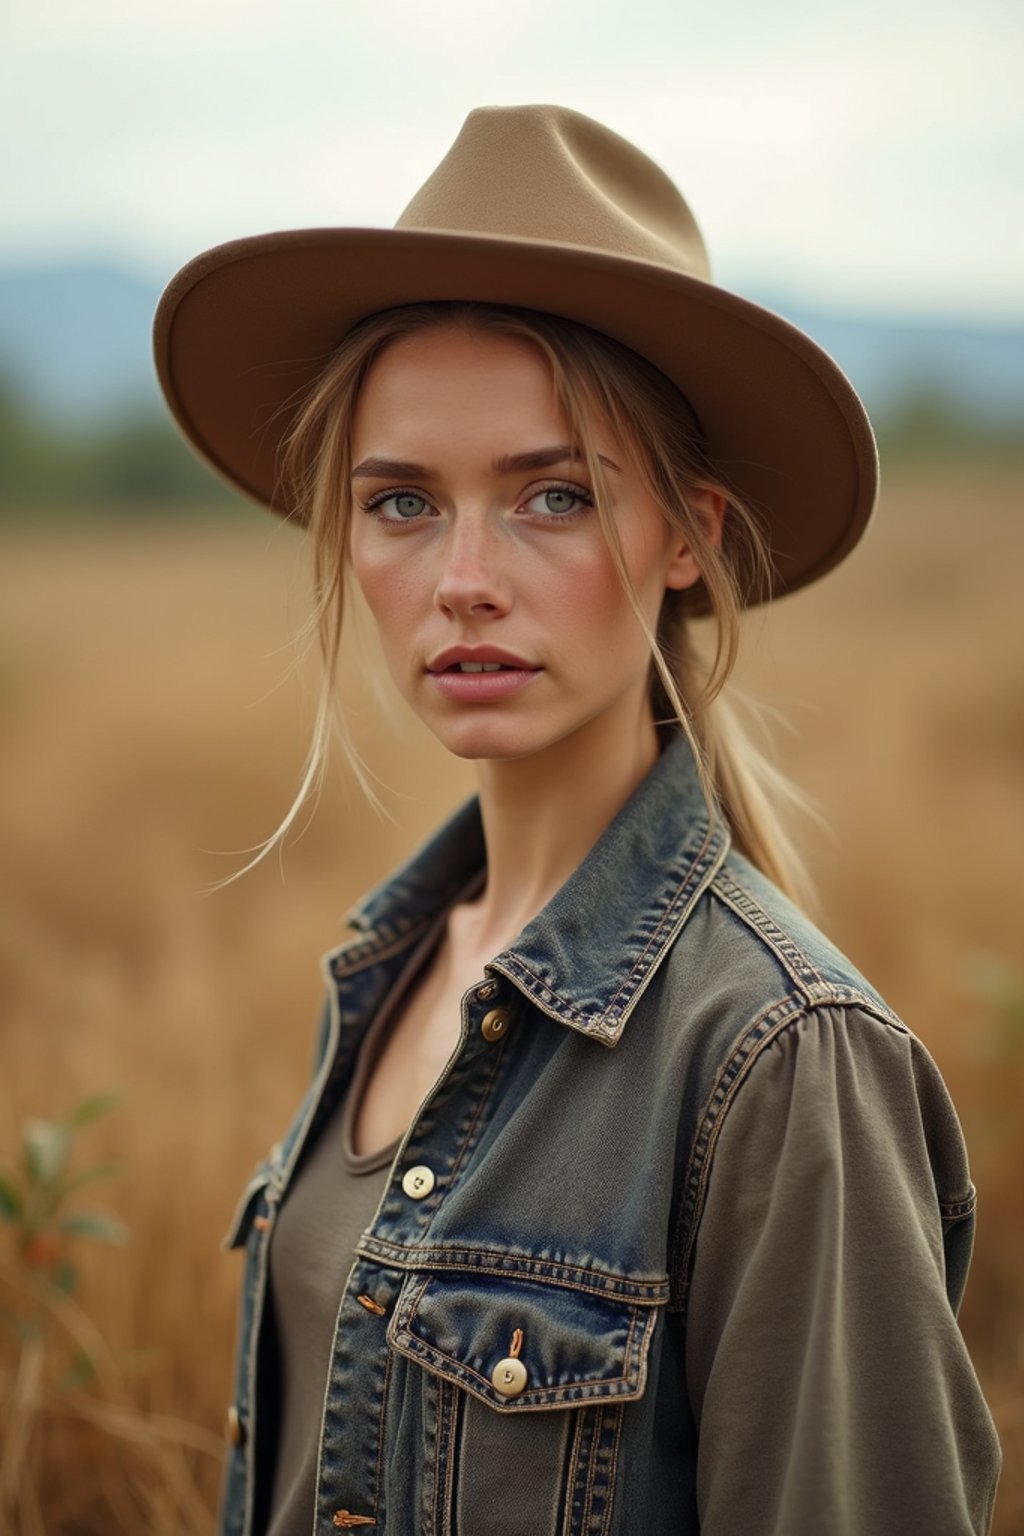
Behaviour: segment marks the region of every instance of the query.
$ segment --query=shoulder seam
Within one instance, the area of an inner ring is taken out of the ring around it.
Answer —
[[[717,873],[711,884],[711,891],[752,931],[771,949],[786,971],[794,985],[806,996],[815,985],[824,985],[824,979],[801,947],[778,927],[765,910],[723,867]]]
[[[710,1093],[701,1110],[683,1172],[682,1197],[670,1248],[671,1310],[683,1310],[689,1285],[694,1245],[704,1206],[714,1153],[725,1115],[756,1063],[767,1047],[795,1024],[827,1008],[840,1008],[845,1012],[855,1009],[870,1016],[880,1025],[910,1038],[912,1032],[897,1016],[855,989],[822,982],[821,987],[828,995],[811,999],[791,995],[775,1002],[761,1012],[735,1040],[729,1054],[717,1074]],[[954,1220],[970,1214],[970,1195],[948,1202],[948,1218]]]
[[[832,1005],[861,1007],[893,1025],[906,1029],[899,1017],[878,998],[849,983],[830,979],[823,975],[804,949],[776,924],[764,907],[722,867],[709,885],[709,893],[717,897],[774,955],[792,984],[809,1008]]]

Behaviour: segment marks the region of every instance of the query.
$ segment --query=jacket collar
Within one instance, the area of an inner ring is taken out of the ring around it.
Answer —
[[[549,1016],[611,1046],[617,1042],[630,1014],[727,851],[729,838],[722,813],[711,814],[703,796],[689,745],[681,730],[671,730],[658,760],[574,872],[544,908],[485,969],[503,975]],[[410,859],[347,914],[347,921],[362,935],[324,958],[336,979],[356,971],[420,936],[440,912],[483,882],[485,849],[478,798],[468,800]]]

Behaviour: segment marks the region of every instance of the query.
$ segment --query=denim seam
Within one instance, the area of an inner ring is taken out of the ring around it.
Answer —
[[[683,907],[682,922],[689,915],[691,898],[695,898],[712,862],[712,852],[722,839],[716,837],[717,826],[705,821],[700,846],[688,861],[688,867],[679,869],[682,877],[664,908],[656,927],[640,954],[634,962],[629,975],[621,983],[605,1010],[605,1015],[616,1015],[619,997],[629,990],[633,976],[640,970],[647,955],[653,950],[658,952],[646,970],[654,970],[678,931],[674,914],[675,909]],[[667,924],[672,930],[671,937],[662,944],[660,937]],[[696,841],[695,837],[688,845],[691,849]]]
[[[538,1412],[610,1399],[627,1398],[632,1400],[639,1395],[637,1386],[631,1384],[627,1375],[582,1382],[564,1386],[547,1387],[521,1392],[512,1405],[498,1398],[489,1380],[444,1351],[422,1340],[407,1327],[396,1331],[392,1344],[396,1351],[417,1364],[434,1367],[434,1372],[441,1380],[460,1385],[494,1410],[506,1414],[530,1411]]]
[[[490,1069],[481,1090],[477,1095],[472,1119],[462,1139],[462,1144],[444,1181],[440,1199],[432,1205],[429,1216],[432,1220],[443,1203],[444,1197],[453,1186],[459,1171],[473,1145],[480,1122],[493,1094],[499,1073],[504,1061],[505,1049],[502,1041],[490,1060]]]
[[[255,1270],[248,1330],[249,1351],[246,1366],[246,1380],[248,1411],[245,1452],[245,1501],[242,1530],[247,1535],[252,1529],[254,1515],[256,1419],[257,1404],[256,1391],[256,1371],[259,1340],[262,1327],[266,1290],[269,1244],[262,1233],[253,1260]]]
[[[450,1429],[450,1441],[446,1485],[446,1502],[449,1513],[446,1518],[452,1523],[455,1515],[455,1499],[456,1479],[459,1461],[459,1431],[460,1417],[463,1411],[463,1395],[452,1386],[452,1403]]]
[[[570,1446],[570,1459],[565,1477],[565,1508],[562,1515],[562,1532],[559,1536],[573,1536],[573,1497],[579,1470],[580,1439],[583,1435],[583,1426],[591,1409],[579,1409],[573,1427],[573,1441]]]
[[[644,1281],[602,1274],[596,1271],[518,1255],[503,1255],[490,1250],[463,1248],[452,1250],[426,1245],[401,1245],[365,1233],[356,1246],[358,1255],[412,1271],[428,1269],[432,1272],[477,1273],[493,1277],[536,1282],[595,1296],[630,1302],[639,1306],[657,1307],[665,1304],[670,1294],[670,1278]],[[574,1275],[595,1277],[595,1283],[589,1285],[570,1279]],[[485,1262],[466,1262],[475,1258]]]
[[[952,1221],[957,1221],[967,1218],[975,1212],[977,1204],[977,1194],[972,1185],[971,1191],[965,1196],[948,1199],[939,1196],[939,1203],[943,1216]]]
[[[442,1379],[437,1393],[436,1424],[436,1450],[434,1460],[434,1504],[432,1525],[436,1536],[452,1536],[452,1497],[453,1489],[455,1420],[458,1404],[457,1388],[447,1380]]]
[[[590,1536],[607,1536],[609,1528],[624,1410],[624,1404],[605,1405],[599,1410],[596,1452],[592,1461],[583,1529]],[[612,1438],[612,1444],[608,1454],[609,1465],[603,1477],[605,1505],[603,1513],[595,1518],[593,1511],[594,1492],[602,1473],[604,1460],[601,1449],[606,1427]]]
[[[623,1409],[620,1405],[603,1405],[596,1410],[595,1433],[593,1437],[590,1462],[587,1471],[586,1493],[582,1514],[580,1529],[584,1536],[605,1536],[610,1508],[610,1496],[619,1439]],[[606,1429],[611,1432],[613,1441],[610,1457],[612,1464],[604,1475],[605,1489],[605,1508],[602,1515],[594,1516],[594,1502],[595,1490],[602,1476],[604,1459],[602,1445]]]
[[[785,969],[792,983],[809,999],[811,994],[808,982],[825,985],[824,979],[802,949],[775,925],[760,905],[723,869],[718,874],[712,886],[713,891],[772,951]]]
[[[427,1536],[443,1536],[438,1523],[438,1516],[440,1496],[440,1473],[444,1458],[443,1451],[445,1396],[447,1383],[443,1380],[438,1383],[435,1398],[434,1429],[433,1482],[433,1492]]]
[[[578,1409],[566,1488],[566,1506],[563,1526],[564,1536],[579,1536],[583,1529],[583,1512],[586,1501],[586,1481],[589,1464],[586,1455],[588,1446],[592,1457],[599,1418],[599,1408],[585,1407]],[[581,1461],[583,1462],[583,1490],[578,1489],[580,1477]],[[576,1518],[577,1496],[579,1492],[580,1498],[580,1519]]]
[[[586,1489],[581,1513],[580,1528],[585,1536],[590,1529],[594,1484],[596,1476],[603,1415],[599,1405],[595,1410],[595,1420],[590,1459],[587,1469]]]
[[[440,1456],[439,1442],[440,1434],[440,1418],[441,1410],[440,1395],[443,1383],[431,1376],[427,1385],[427,1420],[432,1424],[433,1438],[433,1479],[423,1479],[422,1496],[425,1501],[430,1500],[425,1512],[425,1528],[422,1536],[436,1536],[437,1474]],[[432,1497],[429,1491],[433,1488]]]
[[[774,1003],[763,1011],[740,1036],[718,1075],[700,1116],[691,1147],[682,1187],[684,1192],[673,1244],[672,1275],[675,1299],[669,1302],[670,1310],[683,1310],[689,1285],[692,1250],[703,1209],[713,1156],[724,1115],[735,1094],[737,1083],[745,1079],[762,1046],[777,1035],[794,1017],[804,1016],[803,1000],[790,997]]]
[[[653,934],[649,937],[602,1013],[596,1017],[583,1014],[538,976],[513,952],[492,967],[522,989],[530,1001],[548,1016],[606,1044],[614,1044],[621,1034],[626,1018],[675,941],[703,892],[713,880],[716,867],[720,868],[727,852],[727,841],[718,825],[705,823],[705,832],[699,847],[690,855],[695,839],[688,845],[686,863],[680,860],[679,879],[660,916]],[[662,937],[668,924],[672,927],[667,937]]]
[[[673,1249],[672,1280],[675,1298],[669,1301],[669,1311],[683,1310],[688,1289],[693,1248],[704,1206],[713,1158],[725,1115],[762,1052],[786,1029],[826,1007],[857,1008],[886,1028],[908,1037],[909,1031],[899,1019],[865,995],[857,993],[842,1001],[831,994],[828,1001],[816,1001],[809,1006],[793,996],[776,1002],[758,1016],[738,1040],[722,1068],[702,1112],[692,1143],[683,1186],[685,1193],[677,1223]]]
[[[626,1340],[622,1348],[622,1375],[563,1386],[537,1388],[519,1395],[515,1411],[590,1400],[597,1396],[618,1397],[625,1395],[617,1388],[624,1388],[634,1395],[642,1392],[646,1379],[644,1342],[650,1337],[651,1324],[646,1325],[639,1344],[634,1342],[639,1321],[637,1310],[632,1308]],[[506,1405],[497,1400],[489,1380],[445,1351],[418,1336],[412,1327],[421,1302],[434,1277],[428,1274],[421,1286],[411,1288],[407,1302],[396,1310],[393,1328],[389,1330],[391,1346],[407,1357],[422,1362],[428,1359],[440,1370],[441,1362],[451,1367],[451,1375],[444,1378],[458,1381],[483,1401],[500,1410]]]
[[[617,1417],[611,1454],[607,1488],[605,1514],[601,1536],[607,1536],[611,1529],[611,1524],[615,1491],[617,1486],[617,1474],[622,1432],[625,1414],[625,1404],[618,1404],[615,1409]]]
[[[253,1175],[246,1185],[235,1206],[230,1223],[220,1245],[222,1251],[229,1252],[243,1247],[252,1228],[260,1194],[269,1190],[272,1184],[271,1174],[268,1169],[261,1175]]]
[[[384,1369],[380,1402],[381,1406],[378,1434],[378,1445],[374,1476],[374,1491],[373,1514],[379,1518],[381,1511],[381,1502],[382,1470],[384,1455],[385,1429],[387,1421],[387,1404],[390,1380],[394,1356],[390,1350],[385,1349]]]
[[[428,915],[411,920],[403,927],[396,927],[386,924],[366,935],[360,935],[340,947],[326,952],[321,959],[321,971],[328,982],[346,980],[364,970],[409,948],[415,939],[425,933],[434,919]]]

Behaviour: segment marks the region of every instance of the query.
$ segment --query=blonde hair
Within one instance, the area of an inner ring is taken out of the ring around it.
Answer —
[[[722,693],[737,659],[741,608],[770,593],[771,567],[756,515],[708,461],[695,415],[676,385],[631,349],[584,325],[552,314],[473,301],[431,301],[378,312],[362,320],[343,340],[303,402],[284,443],[280,475],[293,518],[307,524],[311,539],[314,604],[309,627],[318,637],[324,667],[313,735],[301,787],[281,826],[261,847],[254,863],[282,841],[305,801],[322,785],[331,737],[337,733],[365,794],[377,803],[337,702],[345,590],[346,554],[350,521],[351,423],[362,386],[372,364],[390,344],[410,334],[438,327],[476,328],[522,339],[539,349],[551,369],[556,397],[589,471],[597,514],[625,591],[652,650],[650,700],[656,723],[678,722],[691,744],[706,801],[712,813],[724,815],[738,850],[798,900],[808,887],[803,866],[781,821],[780,802],[799,798],[741,726],[733,701]],[[665,593],[656,631],[652,632],[626,569],[591,425],[596,416],[605,420],[670,524],[686,537],[702,575],[699,587]],[[690,499],[697,490],[716,491],[725,498],[726,515],[719,547]],[[694,635],[694,614],[703,608],[710,616],[714,640],[709,660]]]

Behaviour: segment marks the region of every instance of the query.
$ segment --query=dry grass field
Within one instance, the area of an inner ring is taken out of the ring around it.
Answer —
[[[48,1324],[51,1357],[90,1345],[95,1375],[84,1391],[61,1387],[53,1360],[34,1362],[0,1310],[0,1446],[20,1402],[17,1536],[210,1531],[233,1341],[237,1261],[217,1247],[249,1168],[283,1129],[305,1084],[320,993],[319,953],[342,939],[344,910],[470,790],[470,777],[406,719],[386,720],[372,686],[372,652],[354,658],[348,695],[355,736],[377,774],[393,821],[378,821],[339,773],[303,835],[244,879],[212,895],[205,888],[245,862],[239,851],[268,835],[289,804],[302,767],[311,712],[313,667],[288,671],[303,610],[302,540],[254,510],[251,526],[122,527],[102,532],[0,535],[0,1162],[12,1160],[24,1117],[57,1117],[90,1093],[118,1089],[119,1106],[81,1135],[82,1159],[118,1158],[122,1177],[82,1196],[125,1221],[132,1239],[124,1250],[82,1242],[83,1288]],[[1024,642],[1019,573],[1024,565],[1024,473],[966,466],[893,474],[867,545],[827,582],[749,621],[742,685],[789,718],[777,735],[779,759],[816,801],[821,819],[806,835],[819,890],[818,918],[926,1041],[947,1076],[968,1131],[980,1197],[979,1241],[962,1321],[1005,1444],[1006,1468],[996,1523],[998,1536],[1024,1529],[1024,1003]],[[0,1309],[17,1289],[10,1228],[0,1227]]]

